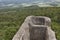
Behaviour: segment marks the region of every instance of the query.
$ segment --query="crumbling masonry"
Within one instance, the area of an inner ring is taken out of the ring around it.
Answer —
[[[15,34],[12,40],[56,40],[55,33],[56,32],[52,31],[51,26],[51,19],[47,17],[41,16],[28,16],[25,20],[24,22],[16,34],[16,36]]]

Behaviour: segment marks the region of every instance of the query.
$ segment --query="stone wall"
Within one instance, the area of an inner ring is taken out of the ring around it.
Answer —
[[[24,23],[23,23],[18,31],[14,36],[12,40],[56,40],[55,33],[56,32],[52,31],[51,26],[51,19],[47,17],[41,16],[29,16],[25,19]]]

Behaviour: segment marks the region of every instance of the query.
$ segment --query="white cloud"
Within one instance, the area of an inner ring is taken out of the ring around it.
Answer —
[[[32,4],[23,3],[20,5],[25,6],[31,6]]]
[[[6,6],[13,6],[15,4],[9,4]]]

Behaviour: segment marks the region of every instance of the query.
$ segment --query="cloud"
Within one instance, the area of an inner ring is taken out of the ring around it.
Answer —
[[[32,4],[23,3],[20,5],[25,6],[31,6]]]

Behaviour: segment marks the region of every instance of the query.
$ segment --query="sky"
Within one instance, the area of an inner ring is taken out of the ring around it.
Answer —
[[[13,2],[15,1],[20,2],[37,2],[35,1],[43,2],[47,2],[51,1],[52,2],[56,1],[60,2],[60,0],[4,0],[0,0],[0,2],[4,2],[2,1],[7,2],[8,1],[8,2],[12,1],[10,2],[14,1]]]
[[[6,0],[0,0],[0,1],[6,1]],[[23,1],[29,1],[29,0],[23,0]],[[60,0],[54,0],[54,1],[60,1]],[[11,0],[7,0],[7,1],[11,1]],[[22,0],[18,0],[18,1],[22,1]],[[15,1],[17,1],[15,0]],[[34,1],[34,0],[33,0]],[[36,1],[36,0],[35,0]]]
[[[60,1],[60,0],[56,0],[56,1]]]

